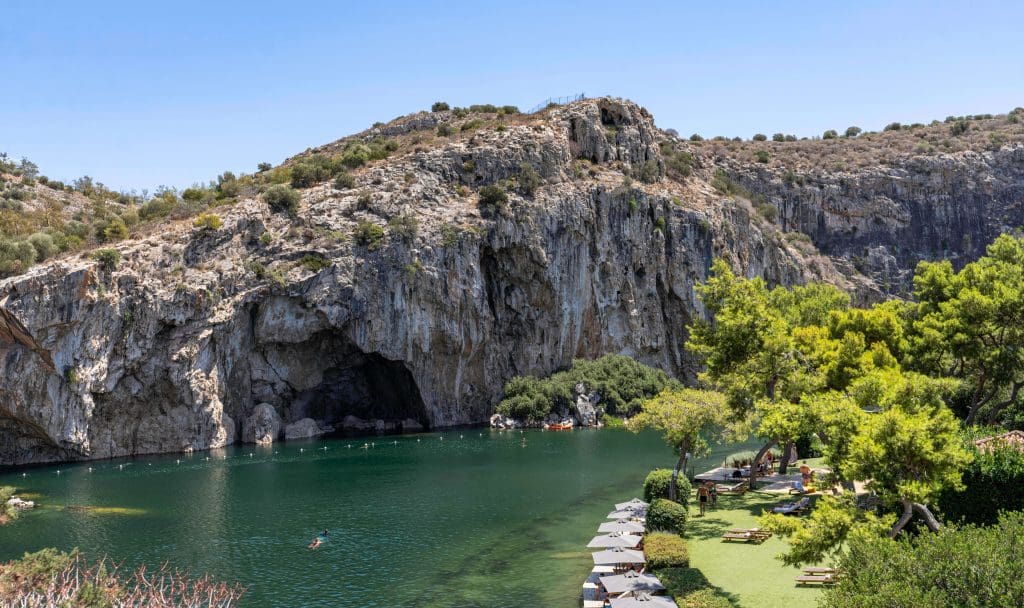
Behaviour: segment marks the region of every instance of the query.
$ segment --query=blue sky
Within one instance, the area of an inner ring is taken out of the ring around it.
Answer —
[[[534,2],[275,2],[30,2],[6,0],[0,14],[0,150],[36,161],[46,175],[67,180],[86,173],[116,189],[152,189],[160,184],[181,187],[211,179],[224,170],[252,171],[258,162],[278,162],[295,153],[445,99],[454,105],[477,103],[515,104],[526,110],[544,98],[581,92],[629,97],[653,111],[659,126],[689,133],[751,137],[755,132],[811,135],[852,125],[877,130],[890,121],[913,122],[966,113],[1001,113],[1024,103],[1023,2]]]

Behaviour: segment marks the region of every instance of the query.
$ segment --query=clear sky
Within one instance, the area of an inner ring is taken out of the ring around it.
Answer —
[[[236,1],[112,2],[0,0],[0,150],[37,161],[43,173],[64,180],[87,174],[118,190],[203,183],[225,170],[252,171],[259,161],[276,163],[297,152],[443,100],[459,106],[474,103],[515,104],[526,110],[547,97],[581,92],[629,97],[652,110],[660,127],[712,135],[744,136],[781,131],[806,136],[854,125],[877,130],[890,121],[922,122],[952,114],[1005,112],[1024,103],[1024,2],[831,2],[713,2],[572,2],[516,1],[286,2]]]

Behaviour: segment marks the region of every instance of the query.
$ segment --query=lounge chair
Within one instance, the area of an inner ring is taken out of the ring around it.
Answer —
[[[730,541],[737,540],[737,541],[761,543],[771,537],[771,532],[757,528],[745,529],[734,528],[722,536],[722,540]]]
[[[738,483],[730,485],[721,484],[717,484],[716,489],[719,494],[742,494],[746,492],[748,488],[748,481],[743,481]]]
[[[836,582],[836,574],[823,574],[821,575],[805,575],[796,577],[795,580],[798,585],[808,585],[813,584],[830,585]]]
[[[836,570],[834,568],[828,567],[808,566],[803,568],[804,574],[809,575],[814,575],[835,574]]]
[[[785,515],[798,514],[802,514],[810,505],[810,500],[807,496],[798,501],[791,503],[780,505],[772,509],[772,513],[777,513]]]

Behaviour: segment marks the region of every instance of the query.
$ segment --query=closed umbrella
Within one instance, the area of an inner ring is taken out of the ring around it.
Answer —
[[[587,544],[587,548],[612,548],[616,547],[629,548],[634,548],[638,546],[642,540],[642,537],[618,532],[596,536]]]
[[[643,552],[629,549],[616,548],[593,553],[592,556],[595,565],[611,565],[634,564],[644,564],[646,560]]]
[[[630,571],[620,575],[606,576],[600,577],[601,583],[608,593],[615,594],[638,592],[654,593],[665,590],[664,586],[656,576],[649,574]]]
[[[597,530],[601,533],[622,532],[633,534],[643,534],[645,531],[645,526],[641,523],[624,519],[620,519],[613,522],[605,522],[601,524]]]
[[[662,596],[653,596],[645,593],[641,593],[633,597],[623,597],[610,599],[611,608],[678,608],[678,605],[670,598]]]

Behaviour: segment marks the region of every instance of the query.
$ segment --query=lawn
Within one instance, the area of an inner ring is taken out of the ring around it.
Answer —
[[[781,539],[773,537],[761,544],[722,541],[721,535],[732,527],[747,528],[756,526],[756,518],[763,510],[787,499],[785,495],[750,492],[743,495],[729,495],[719,496],[717,508],[700,517],[696,501],[691,497],[690,516],[685,535],[689,548],[691,567],[701,572],[709,583],[725,591],[736,605],[745,608],[761,608],[767,606],[778,606],[788,608],[814,608],[821,590],[810,587],[797,587],[793,578],[801,574],[798,568],[785,566],[774,557],[784,551],[787,544]]]

